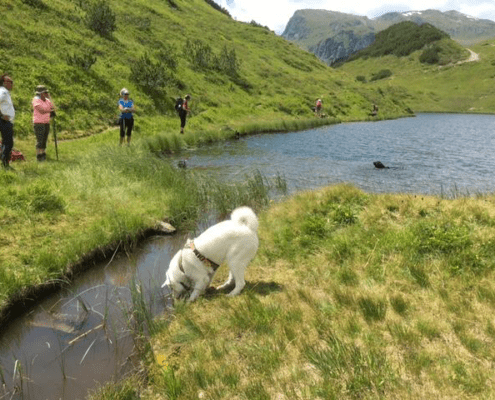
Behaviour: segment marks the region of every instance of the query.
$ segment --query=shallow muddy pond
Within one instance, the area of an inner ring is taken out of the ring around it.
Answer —
[[[283,177],[287,184],[289,193],[347,181],[369,192],[398,192],[451,195],[495,191],[495,141],[492,130],[495,125],[495,116],[429,114],[400,120],[336,125],[300,132],[251,136],[176,155],[171,162],[186,160],[188,169],[201,170],[227,181],[241,179],[257,170],[267,178]],[[123,252],[93,268],[75,281],[71,288],[52,296],[10,325],[0,337],[0,399],[84,399],[90,390],[105,382],[120,378],[137,363],[133,356],[134,342],[134,321],[129,312],[136,296],[144,298],[153,315],[166,312],[166,298],[160,289],[170,259],[185,242],[186,235],[154,237],[143,242],[130,254]],[[390,169],[376,170],[372,163],[381,160]],[[211,222],[197,228],[202,232]]]

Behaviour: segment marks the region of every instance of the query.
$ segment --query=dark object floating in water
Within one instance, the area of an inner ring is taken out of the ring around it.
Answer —
[[[374,166],[379,169],[387,169],[390,167],[386,167],[383,163],[379,161],[375,161],[374,163],[373,161]]]
[[[186,168],[187,165],[186,160],[181,160],[179,161],[178,162],[178,167],[181,168]]]

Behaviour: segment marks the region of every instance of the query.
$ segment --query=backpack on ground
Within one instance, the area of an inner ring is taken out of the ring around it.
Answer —
[[[178,112],[180,112],[181,111],[184,100],[180,97],[179,96],[176,100],[175,106],[175,110]]]
[[[13,148],[11,151],[11,156],[10,161],[17,161],[15,160],[25,161],[25,158],[23,154],[19,151]],[[0,140],[0,148],[2,144],[2,143]]]

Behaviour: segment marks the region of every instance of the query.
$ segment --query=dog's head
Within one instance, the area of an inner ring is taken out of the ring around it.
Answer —
[[[171,261],[168,269],[166,275],[166,279],[162,287],[163,288],[167,287],[174,295],[175,298],[179,298],[184,295],[189,289],[189,283],[187,278],[184,273],[181,272],[178,265],[179,259],[179,252]]]

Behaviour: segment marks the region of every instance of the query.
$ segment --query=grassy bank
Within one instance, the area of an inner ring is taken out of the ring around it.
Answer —
[[[140,389],[127,383],[112,392],[111,398],[130,398],[138,393],[143,399],[231,399],[266,399],[447,398],[466,399],[495,397],[495,390],[491,364],[494,358],[495,323],[492,317],[495,303],[494,267],[495,253],[495,198],[491,196],[449,199],[430,196],[367,194],[345,184],[297,195],[261,214],[259,253],[247,272],[247,286],[239,297],[231,299],[216,293],[193,304],[177,303],[168,327],[154,336],[153,347],[156,362],[146,386]]]

